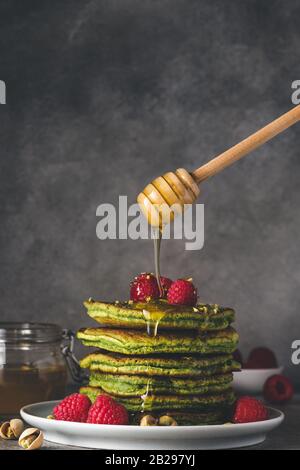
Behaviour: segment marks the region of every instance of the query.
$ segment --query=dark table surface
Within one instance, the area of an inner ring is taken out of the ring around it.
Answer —
[[[261,450],[300,450],[300,394],[293,401],[292,403],[283,407],[279,407],[285,414],[285,419],[281,426],[269,434],[269,435],[265,442],[259,445],[248,448],[248,449]],[[49,442],[45,442],[42,448],[44,450],[80,450],[83,448],[53,444]],[[21,450],[16,441],[5,441],[0,438],[0,450]]]

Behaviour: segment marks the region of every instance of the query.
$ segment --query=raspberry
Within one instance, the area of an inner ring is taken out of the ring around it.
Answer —
[[[70,395],[65,398],[54,408],[53,412],[55,419],[64,421],[79,422],[86,422],[91,403],[90,399],[86,396],[78,393],[73,393],[75,394]]]
[[[150,273],[142,273],[135,277],[131,284],[130,295],[130,299],[137,302],[141,302],[153,300],[160,298],[160,293],[158,285],[157,280],[154,274]],[[166,298],[168,290],[173,281],[168,278],[161,276],[160,279],[163,292],[162,298]]]
[[[233,421],[235,424],[262,421],[266,420],[268,417],[268,410],[261,401],[249,396],[245,396],[238,399],[236,403],[234,416],[233,417]]]
[[[191,281],[182,279],[178,279],[172,283],[168,291],[167,299],[170,304],[177,305],[177,304],[181,305],[185,305],[194,306],[197,301],[197,291]]]
[[[130,291],[130,299],[136,302],[141,302],[153,300],[159,298],[159,290],[158,286],[157,281],[154,275],[149,273],[143,273],[138,276],[132,281]]]
[[[269,377],[266,382],[264,386],[264,398],[268,401],[272,403],[278,403],[282,404],[287,402],[291,400],[294,394],[294,389],[293,385],[290,380],[286,377],[282,375],[274,375]]]
[[[244,366],[247,369],[262,369],[277,368],[278,366],[277,360],[274,353],[269,349],[264,347],[260,347],[252,350],[249,356],[248,360]]]
[[[160,278],[161,284],[162,289],[164,294],[163,293],[163,298],[167,298],[168,291],[173,281],[170,279],[166,277],[161,276]]]
[[[112,398],[108,396],[104,395],[99,395],[94,403],[91,407],[89,411],[87,421],[88,423],[99,424],[124,425],[128,424],[129,420],[127,411],[123,405],[119,404]]]
[[[156,281],[156,278],[154,274],[153,273],[145,272],[143,273],[141,273],[134,278],[134,281],[144,280],[145,279],[149,279],[149,277],[154,278]]]

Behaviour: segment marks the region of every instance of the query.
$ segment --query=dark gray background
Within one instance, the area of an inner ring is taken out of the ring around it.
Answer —
[[[300,78],[299,64],[300,46],[299,20],[300,6],[299,1],[246,0],[242,1],[164,0],[24,1],[0,0],[0,78],[7,83],[7,105],[0,105],[0,178],[1,210],[0,257],[1,267],[0,302],[2,319],[51,321],[75,328],[89,324],[82,307],[84,298],[118,299],[127,298],[129,280],[140,271],[153,270],[152,242],[148,241],[99,241],[96,237],[96,207],[103,202],[117,202],[119,194],[126,194],[133,203],[137,194],[153,177],[181,166],[192,170],[291,107],[291,82]],[[300,172],[299,147],[300,129],[298,125],[204,185],[201,201],[205,203],[205,248],[197,252],[185,251],[182,241],[164,243],[162,254],[162,273],[174,277],[192,276],[197,284],[201,300],[229,305],[236,308],[242,348],[246,353],[253,346],[265,345],[273,348],[297,379],[300,369],[291,365],[291,342],[300,338],[299,176]]]

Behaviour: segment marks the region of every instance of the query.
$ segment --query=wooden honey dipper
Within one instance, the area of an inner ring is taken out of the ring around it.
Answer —
[[[298,105],[269,124],[259,130],[242,141],[197,169],[191,173],[181,167],[174,172],[169,172],[155,179],[149,184],[144,189],[138,196],[137,200],[140,206],[142,211],[152,226],[161,228],[166,223],[173,219],[175,214],[184,210],[184,204],[191,204],[196,200],[200,192],[198,185],[259,147],[300,120],[300,105]]]

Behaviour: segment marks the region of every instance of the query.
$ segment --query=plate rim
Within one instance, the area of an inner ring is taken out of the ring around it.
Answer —
[[[251,373],[264,374],[276,372],[281,371],[281,373],[284,369],[284,366],[279,366],[275,368],[252,368],[254,369],[247,368],[243,368],[242,366],[241,370],[235,371],[233,371],[233,374],[238,374],[236,375],[243,373]]]

